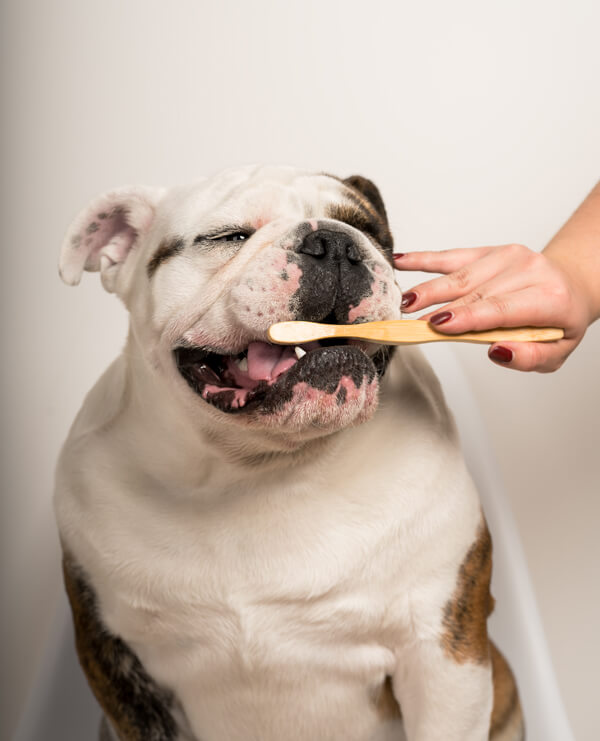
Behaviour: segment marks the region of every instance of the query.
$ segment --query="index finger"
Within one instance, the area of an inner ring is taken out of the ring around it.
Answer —
[[[405,270],[441,273],[446,274],[455,271],[488,254],[493,248],[489,247],[476,247],[472,248],[461,248],[439,251],[420,251],[394,255],[394,267],[399,270]]]

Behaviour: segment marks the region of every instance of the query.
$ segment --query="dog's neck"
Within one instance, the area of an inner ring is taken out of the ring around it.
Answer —
[[[221,485],[223,476],[231,481],[252,479],[253,471],[259,471],[262,478],[268,470],[276,472],[327,456],[332,447],[336,447],[343,431],[311,439],[304,439],[296,432],[253,429],[249,435],[246,427],[211,408],[201,409],[202,401],[188,396],[187,391],[170,387],[160,369],[153,368],[130,332],[123,354],[108,371],[111,375],[107,380],[118,416],[118,433],[127,451],[127,466],[135,465],[156,482],[167,481],[172,485],[175,475],[182,488],[205,486],[217,476]]]

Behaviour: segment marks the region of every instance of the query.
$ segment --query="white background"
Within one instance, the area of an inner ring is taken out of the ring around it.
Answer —
[[[254,162],[293,164],[346,176],[358,172],[377,182],[387,203],[398,252],[520,241],[539,251],[596,182],[600,171],[600,6],[596,0],[541,0],[393,2],[274,1],[106,0],[102,2],[10,0],[2,5],[0,46],[3,102],[2,151],[2,447],[3,686],[2,738],[10,734],[30,686],[59,588],[59,551],[51,507],[52,473],[59,447],[86,391],[124,343],[127,316],[115,298],[102,292],[96,275],[88,275],[77,290],[61,285],[56,272],[57,249],[69,220],[91,197],[110,187],[127,183],[176,184],[228,166]],[[493,366],[480,346],[460,346],[457,350],[486,420],[525,547],[559,681],[577,740],[596,741],[600,732],[597,710],[600,608],[598,523],[600,512],[600,324],[595,324],[565,368],[549,376],[519,374]],[[402,289],[409,289],[419,277],[401,275]]]

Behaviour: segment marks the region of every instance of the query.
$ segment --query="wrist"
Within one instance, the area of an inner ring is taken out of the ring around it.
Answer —
[[[562,273],[567,283],[571,287],[575,299],[585,311],[588,325],[600,318],[600,245],[593,251],[587,249],[582,253],[577,249],[577,245],[569,244],[567,240],[562,240],[553,239],[543,251],[543,255],[548,259],[550,263]]]

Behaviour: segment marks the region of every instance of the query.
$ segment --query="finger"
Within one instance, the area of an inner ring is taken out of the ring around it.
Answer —
[[[498,295],[493,295],[472,303],[448,308],[444,307],[428,320],[439,331],[451,334],[492,329],[497,327],[542,326],[559,326],[562,320],[554,305],[539,288],[531,287]]]
[[[576,341],[563,339],[555,342],[542,343],[531,342],[494,344],[489,348],[488,357],[498,365],[516,370],[527,372],[535,371],[545,373],[554,371],[561,367],[576,345]]]
[[[479,247],[477,248],[462,248],[439,251],[419,251],[394,255],[394,267],[399,270],[405,270],[442,273],[448,273],[459,269],[465,265],[473,262],[494,249],[493,247]]]
[[[442,308],[438,308],[419,317],[420,319],[428,321],[436,314],[442,311],[454,312],[457,308],[475,303],[494,296],[500,296],[535,287],[530,281],[530,276],[525,275],[522,270],[507,269],[495,275],[489,280],[477,285],[463,296],[449,302]],[[418,308],[420,303],[415,302]],[[443,300],[436,303],[444,303]]]
[[[419,310],[435,304],[450,302],[457,306],[463,303],[471,303],[487,296],[523,287],[523,271],[514,270],[511,266],[507,266],[500,252],[494,251],[446,275],[419,284],[403,295],[402,309],[408,313]]]

